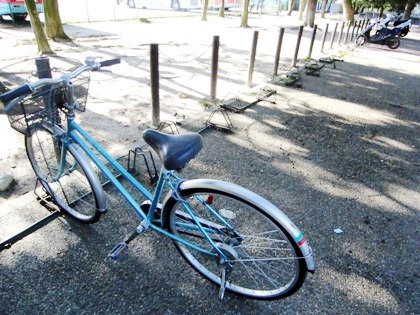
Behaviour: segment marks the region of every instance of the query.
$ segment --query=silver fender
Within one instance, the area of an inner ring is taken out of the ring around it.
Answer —
[[[77,145],[71,142],[68,146],[68,150],[70,150],[81,166],[90,180],[91,186],[92,184],[92,189],[96,195],[98,204],[98,210],[102,213],[106,213],[107,209],[107,204],[104,192],[101,184],[93,168],[89,162],[89,159]],[[66,132],[55,124],[54,129],[54,135],[62,136]]]
[[[315,264],[312,250],[309,246],[308,243],[301,232],[291,220],[279,209],[273,204],[267,200],[253,192],[247,189],[237,185],[219,180],[205,179],[195,179],[193,180],[189,180],[182,182],[179,188],[180,191],[184,190],[200,188],[220,190],[229,194],[237,196],[244,200],[249,202],[249,203],[258,205],[262,210],[282,224],[282,225],[293,238],[301,250],[307,266],[308,271],[312,272],[315,271]]]

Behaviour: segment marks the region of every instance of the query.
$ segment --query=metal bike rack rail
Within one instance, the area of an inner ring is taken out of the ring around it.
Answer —
[[[35,187],[34,192],[37,197],[37,202],[45,208],[51,212],[49,214],[37,221],[22,230],[10,237],[6,239],[0,243],[0,252],[5,249],[9,249],[15,243],[34,232],[43,227],[57,218],[61,213],[57,206],[53,203],[50,196],[46,194],[41,195],[36,192],[38,186],[40,182],[38,178]]]
[[[127,167],[127,171],[131,172],[135,170],[136,168],[137,162],[137,158],[141,156],[142,157],[148,173],[150,179],[150,183],[152,184],[156,183],[159,177],[154,159],[150,150],[146,149],[146,145],[143,145],[145,146],[135,148],[134,150],[130,150],[128,156]],[[148,157],[149,157],[151,166],[149,166]]]
[[[171,129],[171,133],[174,134],[179,134],[179,129],[178,131],[177,123],[172,121],[167,120],[165,121],[160,123],[157,129],[158,131],[162,131],[165,127],[169,127]]]
[[[242,113],[248,108],[255,105],[260,102],[266,100],[271,96],[276,94],[276,90],[272,89],[266,89],[262,88],[259,92],[256,97],[255,101],[251,102],[247,102],[243,100],[242,100],[236,95],[232,98],[230,98],[220,104],[220,107],[227,110],[237,113]]]

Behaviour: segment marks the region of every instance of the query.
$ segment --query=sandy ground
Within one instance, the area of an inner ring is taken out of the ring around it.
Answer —
[[[97,134],[107,150],[117,151],[138,140],[142,129],[151,122],[151,100],[149,55],[150,43],[159,43],[159,56],[161,121],[180,121],[206,114],[205,100],[209,98],[210,86],[212,43],[214,36],[219,36],[220,40],[217,100],[235,97],[241,92],[249,93],[246,86],[251,46],[255,30],[259,32],[257,60],[253,74],[253,86],[261,85],[271,79],[278,36],[279,27],[286,27],[286,32],[283,41],[279,71],[290,68],[291,62],[296,46],[298,21],[291,17],[250,17],[251,28],[245,29],[238,28],[239,18],[228,17],[224,19],[210,16],[208,22],[203,22],[197,17],[166,19],[156,19],[149,23],[134,21],[85,23],[65,25],[65,32],[74,39],[72,43],[50,43],[59,57],[52,57],[50,62],[57,75],[73,68],[75,63],[83,62],[85,57],[93,56],[101,60],[121,58],[122,64],[91,75],[87,111],[78,117],[88,131],[113,130]],[[3,23],[0,30],[1,46],[9,48],[2,51],[0,67],[9,83],[17,84],[28,80],[34,80],[36,51],[36,45],[28,23],[13,27],[11,23]],[[0,129],[4,136],[0,156],[3,174],[12,174],[17,182],[11,191],[0,196],[0,200],[14,198],[34,188],[34,180],[30,166],[26,159],[22,136],[9,128],[6,117],[2,114]],[[337,52],[326,48],[326,54],[319,52],[324,23],[335,23],[335,20],[321,20],[313,53],[314,58]],[[307,29],[304,34],[300,50],[300,59],[308,55],[311,30]],[[170,22],[171,32],[166,31]],[[345,48],[334,45],[336,50]]]

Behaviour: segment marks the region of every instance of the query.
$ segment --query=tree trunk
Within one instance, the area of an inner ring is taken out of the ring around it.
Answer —
[[[289,0],[289,6],[287,15],[290,16],[291,16],[291,14],[293,10],[295,0]]]
[[[379,14],[379,18],[382,18],[384,10],[384,9],[383,5],[380,9]]]
[[[55,41],[72,41],[65,33],[63,29],[59,12],[58,4],[57,0],[43,0],[45,18],[46,32],[47,36]]]
[[[41,21],[40,21],[34,0],[25,0],[25,4],[29,15],[32,28],[37,42],[38,50],[41,54],[45,54],[50,55],[54,54],[54,53],[50,47],[43,29]]]
[[[204,3],[202,12],[202,16],[201,21],[207,21],[207,16],[208,6],[209,0],[205,0]]]
[[[241,17],[241,22],[240,27],[249,27],[248,24],[248,16],[249,0],[244,0],[243,11]]]
[[[281,0],[278,0],[278,3],[276,15],[279,15],[281,13],[282,9],[282,5]]]
[[[218,16],[221,17],[225,17],[225,0],[221,0],[221,8],[220,6]]]
[[[316,8],[317,0],[308,0],[308,1],[305,20],[304,24],[305,26],[309,26],[312,28],[314,27],[315,17]]]
[[[303,15],[307,2],[307,0],[300,0],[299,7],[299,20],[303,20]]]
[[[408,0],[405,7],[404,13],[402,19],[405,20],[409,19],[411,15],[411,13],[415,6],[415,0]]]
[[[344,0],[342,1],[343,9],[343,19],[347,24],[353,21],[354,19],[354,11],[353,7],[352,2],[351,0]]]
[[[325,14],[327,3],[328,0],[322,0],[321,9],[320,16],[321,18],[325,18]]]

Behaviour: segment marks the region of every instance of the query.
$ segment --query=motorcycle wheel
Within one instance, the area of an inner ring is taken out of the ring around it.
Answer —
[[[357,46],[361,46],[365,44],[367,41],[367,37],[364,35],[363,34],[359,35],[356,39],[356,44]]]
[[[393,37],[388,40],[387,45],[390,49],[397,49],[400,45],[400,39],[397,37]]]
[[[409,30],[409,29],[410,28],[406,27],[404,28],[403,28],[400,34],[400,37],[404,37],[408,34]]]

